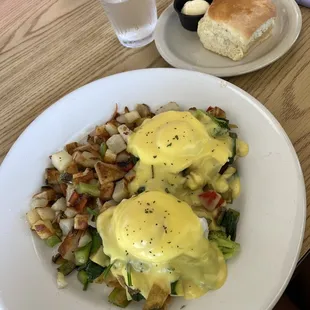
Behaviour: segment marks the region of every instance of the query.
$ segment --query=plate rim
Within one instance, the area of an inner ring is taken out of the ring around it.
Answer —
[[[172,66],[176,68],[183,69],[200,72],[212,75],[219,77],[230,77],[237,76],[256,71],[264,68],[273,63],[282,57],[289,52],[289,51],[294,45],[299,37],[302,27],[302,15],[300,9],[298,5],[295,1],[288,0],[282,1],[286,5],[292,5],[295,10],[293,16],[297,16],[292,18],[297,25],[295,33],[292,37],[291,41],[283,50],[272,57],[267,58],[262,64],[256,64],[255,66],[251,66],[251,64],[243,64],[235,66],[231,68],[212,68],[204,67],[197,65],[193,65],[181,59],[174,54],[168,47],[163,38],[165,31],[165,24],[172,14],[176,14],[173,7],[173,3],[168,6],[160,16],[158,20],[154,35],[154,41],[157,49],[159,53],[164,59],[167,62]]]
[[[224,83],[226,87],[228,87],[241,96],[246,97],[256,109],[260,109],[267,118],[272,121],[272,126],[285,140],[290,152],[293,156],[294,165],[298,175],[299,191],[303,196],[299,198],[303,206],[302,221],[302,225],[299,229],[299,237],[298,244],[296,244],[296,254],[293,261],[292,260],[285,280],[266,309],[267,310],[271,309],[278,301],[289,282],[299,260],[299,256],[303,242],[304,233],[306,224],[306,213],[307,209],[306,198],[306,189],[303,174],[296,150],[284,129],[275,117],[264,105],[251,95],[237,86],[212,75],[199,72],[170,68],[154,68],[150,69],[146,69],[129,71],[105,77],[87,84],[69,93],[55,102],[36,117],[26,128],[21,134],[12,146],[0,166],[0,178],[5,170],[6,163],[9,159],[11,154],[16,146],[26,133],[35,125],[38,120],[57,106],[64,104],[69,101],[67,98],[87,88],[92,84],[93,85],[102,83],[102,80],[111,79],[116,79],[120,75],[129,75],[138,74],[146,72],[163,72],[163,74],[168,71],[177,71],[182,74],[203,75],[220,83]]]

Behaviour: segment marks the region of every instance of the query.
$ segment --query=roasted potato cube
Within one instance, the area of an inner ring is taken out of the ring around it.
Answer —
[[[110,183],[106,183],[103,185],[101,185],[100,190],[100,199],[104,201],[109,200],[111,199],[113,194],[115,185],[114,184],[113,182],[108,182]]]
[[[45,180],[46,184],[51,185],[55,185],[59,183],[60,172],[57,169],[53,168],[47,168],[45,171]]]
[[[88,214],[77,214],[74,219],[74,229],[79,230],[85,230],[88,226]]]
[[[159,309],[159,310],[163,308],[165,302],[169,295],[169,292],[166,291],[158,285],[156,284],[155,283],[152,287],[145,304],[143,308],[143,310],[148,310]]]
[[[86,168],[93,168],[94,166],[99,160],[98,156],[95,156],[91,153],[86,151],[82,153],[78,151],[73,154],[73,160],[78,164]]]
[[[61,229],[64,236],[67,236],[68,234],[72,229],[74,225],[74,219],[72,218],[69,218],[65,219],[60,219],[59,223],[60,229]]]
[[[134,123],[137,119],[141,118],[140,113],[139,115],[138,111],[134,110],[132,111],[124,114],[124,116],[127,124],[128,123]]]
[[[103,161],[107,163],[111,163],[112,164],[116,162],[117,155],[114,153],[109,149],[107,149],[104,156]]]
[[[136,109],[141,117],[144,118],[145,118],[151,115],[151,112],[149,107],[145,104],[137,104]]]
[[[91,180],[95,178],[95,176],[93,170],[86,168],[86,169],[84,172],[80,172],[73,175],[73,182],[74,184],[78,184],[82,182],[83,183],[87,183]]]
[[[56,193],[54,189],[52,188],[47,188],[45,189],[39,193],[36,194],[32,197],[35,198],[42,199],[46,199],[48,201],[52,201],[56,199]]]
[[[41,208],[43,208],[47,206],[48,204],[48,200],[44,198],[32,198],[30,205],[32,209]]]
[[[64,150],[63,150],[52,155],[51,158],[53,166],[60,172],[64,172],[70,164],[72,161],[72,157],[69,153]]]
[[[112,182],[116,181],[124,177],[125,173],[125,172],[116,165],[109,164],[101,162],[97,162],[95,166],[95,170],[97,174],[99,181],[101,185]]]
[[[74,153],[74,149],[75,149],[80,145],[76,142],[72,142],[72,143],[67,144],[65,148],[67,152],[71,155]]]
[[[179,105],[174,102],[169,102],[169,103],[165,105],[160,107],[160,108],[155,111],[155,114],[158,114],[170,111],[179,111],[180,109]]]
[[[36,222],[37,222],[41,219],[36,209],[33,209],[31,210],[26,214],[27,220],[31,228]]]
[[[109,149],[113,152],[117,154],[125,150],[126,150],[127,146],[124,140],[120,134],[116,134],[112,136],[106,141],[106,143]]]
[[[125,179],[128,183],[134,180],[135,176],[136,176],[136,172],[132,169],[125,175],[124,179],[125,177]]]
[[[108,122],[105,126],[105,128],[109,134],[110,136],[114,135],[118,133],[117,127],[112,122]]]
[[[120,114],[116,119],[117,122],[121,124],[127,123],[127,118],[126,120],[125,114]]]
[[[55,234],[54,228],[53,227],[50,221],[46,220],[47,221],[39,220],[32,226],[32,229],[35,230],[38,235],[41,239],[46,239]]]
[[[70,165],[67,167],[66,172],[73,175],[74,174],[78,173],[79,172],[78,165],[74,162],[72,161]]]
[[[95,128],[95,132],[94,135],[97,136],[102,136],[105,140],[109,138],[110,136],[110,135],[106,128],[106,125],[101,125],[103,126],[98,126]]]
[[[128,138],[132,133],[132,131],[124,124],[123,124],[118,127],[118,131],[121,136],[126,143],[128,143]]]
[[[127,186],[127,182],[123,179],[116,183],[114,191],[112,197],[116,202],[121,202],[123,199],[128,198],[129,194]]]
[[[74,258],[74,254],[73,252],[77,249],[79,242],[80,239],[83,234],[83,231],[81,230],[74,230],[68,233],[68,234],[60,246],[59,245],[58,251],[59,253],[64,259],[71,260]]]
[[[55,219],[55,211],[49,207],[46,207],[42,208],[37,208],[36,210],[40,217],[43,221],[47,220],[52,221]]]
[[[74,209],[69,207],[64,211],[64,215],[65,214],[67,218],[73,218],[79,213]]]
[[[100,207],[99,212],[101,213],[105,211],[109,208],[117,205],[117,202],[113,200],[108,200],[110,201],[107,201]]]
[[[54,211],[65,211],[67,206],[66,205],[66,201],[64,197],[62,197],[58,199],[51,207]]]

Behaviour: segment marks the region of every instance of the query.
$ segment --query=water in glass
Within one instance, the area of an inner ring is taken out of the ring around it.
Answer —
[[[149,44],[153,39],[153,35],[157,20],[156,0],[100,0],[104,7],[106,13],[115,30],[117,36],[122,45],[132,48],[140,47]]]

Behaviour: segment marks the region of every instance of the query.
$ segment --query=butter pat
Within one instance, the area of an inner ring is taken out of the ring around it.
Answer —
[[[209,3],[204,0],[194,0],[190,1],[187,1],[183,7],[181,12],[186,15],[202,15],[206,13],[209,7]]]

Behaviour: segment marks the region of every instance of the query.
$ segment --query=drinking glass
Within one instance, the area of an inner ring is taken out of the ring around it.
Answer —
[[[157,21],[157,17],[156,0],[100,0],[110,21],[121,44],[130,48],[135,48],[144,46],[153,41],[153,35]]]

